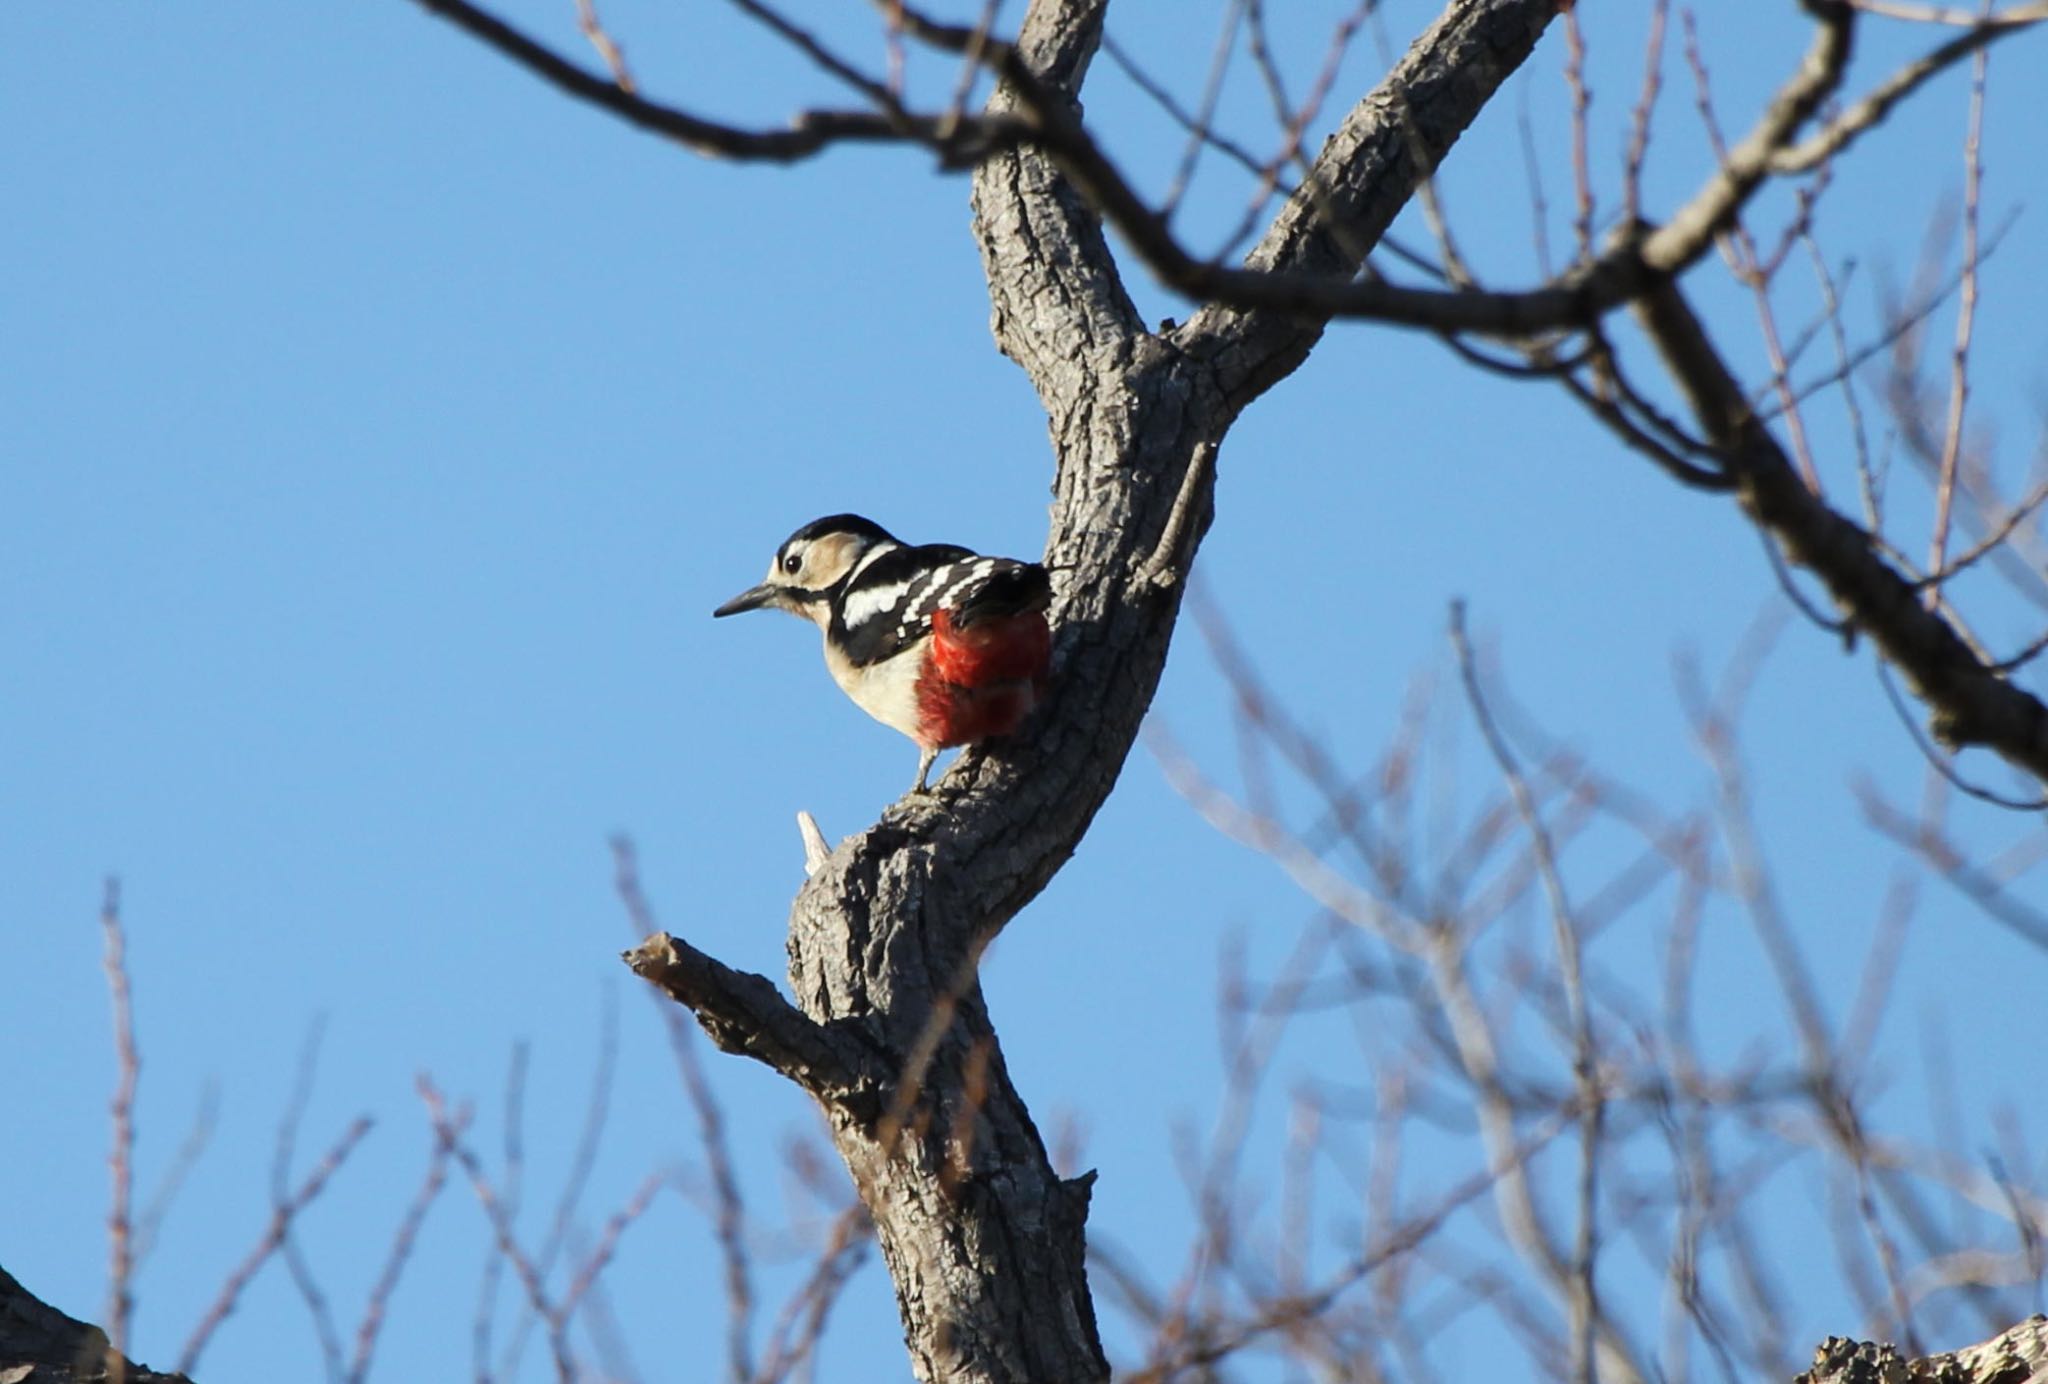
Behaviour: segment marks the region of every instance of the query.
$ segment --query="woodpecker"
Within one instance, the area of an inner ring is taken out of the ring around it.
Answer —
[[[841,513],[803,525],[778,547],[765,580],[716,608],[714,618],[772,606],[810,620],[822,629],[826,667],[842,690],[869,715],[916,741],[922,753],[913,792],[927,792],[927,778],[938,750],[1013,733],[1045,694],[1051,641],[1045,613],[1050,601],[1049,576],[1040,564],[980,555],[954,544],[906,545],[867,518]]]

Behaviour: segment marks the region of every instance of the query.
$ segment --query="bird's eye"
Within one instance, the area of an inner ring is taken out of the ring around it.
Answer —
[[[789,574],[794,575],[801,569],[803,561],[801,554],[792,553],[783,558],[781,564],[782,570]]]

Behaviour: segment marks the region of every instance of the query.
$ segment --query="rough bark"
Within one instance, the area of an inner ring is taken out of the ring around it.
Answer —
[[[2048,1317],[2038,1314],[1989,1340],[1957,1351],[1907,1359],[1890,1343],[1859,1342],[1833,1336],[1816,1348],[1814,1368],[1796,1377],[1793,1384],[2048,1384]]]
[[[1051,158],[1026,148],[990,159],[974,174],[974,227],[989,282],[996,344],[1027,372],[1045,407],[1056,465],[1047,563],[1055,570],[1055,692],[1024,736],[965,756],[930,797],[902,802],[826,858],[795,902],[789,926],[790,985],[812,1037],[798,1040],[789,1014],[683,956],[671,939],[655,938],[628,959],[698,1011],[720,1044],[773,1064],[817,1096],[878,1230],[917,1376],[926,1381],[1079,1381],[1108,1378],[1083,1266],[1089,1178],[1060,1179],[1008,1073],[975,976],[980,951],[1070,856],[1119,775],[1163,668],[1188,566],[1212,515],[1215,452],[1240,410],[1302,362],[1322,329],[1316,318],[1212,307],[1160,335],[1140,323],[1094,213]],[[1555,12],[1554,0],[1455,0],[1380,86],[1348,114],[1315,163],[1317,193],[1287,206],[1249,260],[1348,279],[1420,182],[1530,50]],[[1038,0],[1024,20],[1018,46],[1040,81],[1076,103],[1107,0]],[[1015,93],[998,91],[993,106],[1010,109]]]
[[[0,1267],[0,1384],[98,1384],[102,1381],[125,1379],[130,1384],[191,1384],[185,1375],[160,1373],[113,1355],[106,1335],[99,1327],[81,1322],[37,1299],[6,1271]]]

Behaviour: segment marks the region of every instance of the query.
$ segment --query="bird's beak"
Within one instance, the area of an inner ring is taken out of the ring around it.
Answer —
[[[721,618],[734,614],[761,608],[774,601],[779,590],[771,584],[763,583],[738,594],[712,611],[714,618]]]

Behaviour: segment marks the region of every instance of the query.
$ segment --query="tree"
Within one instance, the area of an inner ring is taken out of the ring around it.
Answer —
[[[2025,10],[1980,18],[1859,103],[1833,111],[1861,15],[1851,4],[1812,3],[1812,48],[1692,199],[1658,225],[1645,220],[1637,185],[1648,105],[1617,231],[1597,250],[1582,151],[1577,256],[1565,273],[1522,293],[1481,290],[1444,246],[1444,288],[1406,289],[1363,271],[1386,230],[1559,14],[1554,0],[1451,4],[1337,126],[1239,270],[1191,255],[1113,167],[1080,117],[1078,99],[1108,6],[1083,0],[1033,4],[1013,41],[889,4],[886,19],[903,41],[961,55],[1001,79],[983,117],[909,108],[897,87],[865,81],[770,9],[759,12],[873,103],[860,113],[806,112],[788,132],[748,132],[645,100],[615,64],[611,82],[579,71],[461,0],[421,1],[562,88],[707,153],[790,160],[851,138],[911,141],[975,166],[975,228],[992,294],[997,345],[1029,374],[1050,419],[1058,478],[1047,562],[1059,571],[1060,687],[1037,732],[1017,747],[972,756],[930,802],[908,802],[819,862],[790,917],[792,1007],[759,978],[737,976],[675,939],[653,938],[632,961],[697,1013],[722,1047],[766,1061],[818,1099],[877,1227],[921,1379],[1080,1379],[1106,1375],[1083,1266],[1087,1183],[1059,1179],[1005,1066],[974,977],[977,956],[1073,852],[1129,751],[1165,659],[1186,573],[1212,511],[1213,456],[1241,411],[1296,368],[1338,314],[1511,340],[1534,370],[1554,375],[1615,431],[1685,483],[1730,493],[1782,560],[1816,573],[1836,607],[1841,632],[1871,638],[1933,710],[1936,737],[1953,746],[1988,745],[2036,775],[2048,770],[2048,708],[1969,642],[1939,598],[1950,567],[1940,536],[1924,582],[1826,500],[1759,413],[1689,306],[1683,279],[1725,236],[1747,276],[1768,282],[1742,214],[1771,179],[1825,167],[1926,76],[2041,16]],[[1148,331],[1123,287],[1100,221],[1107,219],[1162,278],[1200,304],[1187,322]],[[1619,365],[1606,317],[1630,308],[1692,416],[1683,426],[1645,399]],[[1959,457],[1942,458],[1948,496]]]
[[[1238,268],[1185,248],[1164,204],[1149,203],[1119,171],[1078,105],[1109,7],[1100,0],[1039,0],[1007,40],[992,21],[952,25],[896,3],[880,6],[892,45],[960,58],[968,78],[996,83],[981,115],[955,100],[914,107],[899,82],[875,79],[772,7],[741,5],[855,91],[861,108],[809,110],[785,130],[746,130],[644,97],[591,7],[582,14],[610,75],[589,72],[462,0],[419,1],[566,92],[704,153],[794,162],[850,141],[905,142],[973,173],[976,238],[989,282],[997,346],[1026,370],[1050,421],[1056,494],[1046,560],[1057,572],[1058,688],[1033,730],[1015,743],[970,753],[930,798],[907,800],[833,850],[819,848],[790,918],[790,994],[659,933],[629,956],[634,967],[692,1010],[720,1047],[764,1061],[815,1098],[874,1223],[920,1379],[1092,1379],[1108,1375],[1085,1264],[1088,1180],[1061,1177],[1008,1073],[975,973],[982,952],[1075,851],[1122,769],[1158,681],[1213,504],[1218,451],[1241,414],[1301,364],[1334,321],[1353,318],[1430,331],[1475,363],[1552,383],[1679,483],[1731,499],[1763,537],[1770,561],[1809,572],[1835,613],[1814,618],[1844,639],[1867,639],[1924,705],[1936,740],[1989,750],[2029,776],[2048,775],[2048,711],[2020,679],[2039,642],[2002,657],[1973,636],[1948,594],[1952,579],[2022,552],[2040,496],[2002,499],[1962,438],[1960,382],[1944,428],[1901,428],[1936,477],[1926,562],[1908,559],[1873,497],[1860,525],[1832,499],[1804,445],[1793,351],[1774,343],[1771,377],[1747,386],[1702,325],[1691,287],[1724,244],[1738,279],[1763,296],[1808,232],[1830,165],[1931,77],[2048,16],[2037,4],[1978,17],[1911,11],[1904,22],[1940,26],[1926,52],[1852,99],[1844,95],[1853,40],[1878,8],[1812,0],[1812,45],[1739,137],[1721,139],[1694,192],[1653,223],[1640,187],[1663,48],[1662,6],[1613,228],[1597,245],[1594,191],[1578,126],[1573,260],[1528,289],[1496,290],[1474,279],[1446,222],[1426,287],[1394,282],[1374,266],[1390,226],[1552,28],[1577,52],[1582,16],[1553,0],[1453,0],[1341,119],[1312,159],[1302,151],[1324,95],[1284,103],[1280,152],[1252,162],[1256,181],[1293,186]],[[1160,279],[1195,304],[1186,320],[1148,329],[1125,288],[1104,224]],[[1574,1273],[1572,1373],[1583,1378],[1625,1353],[1605,1340],[1585,1267]],[[1779,246],[1761,250],[1747,218],[1787,179],[1803,179]],[[1573,1118],[1598,1120],[1584,997],[1565,984],[1581,1045]],[[1973,196],[1959,287],[1970,303],[1979,254]],[[1913,343],[1928,302],[1902,303],[1891,337]],[[1902,388],[1898,417],[1926,420],[1926,401]],[[1555,964],[1572,975],[1577,941],[1565,925]],[[1218,141],[1197,111],[1190,147]],[[2040,579],[2010,564],[1997,568],[2024,589]],[[1975,544],[1963,550],[1950,532],[1972,522]]]

